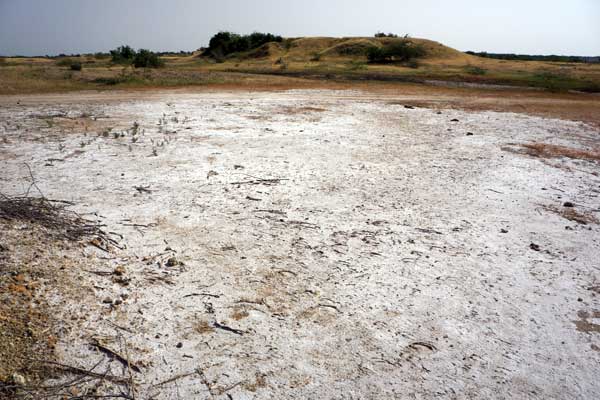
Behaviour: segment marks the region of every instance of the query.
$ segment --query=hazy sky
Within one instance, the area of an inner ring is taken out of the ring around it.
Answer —
[[[600,55],[600,0],[312,0],[19,0],[0,0],[0,55],[35,55],[105,51],[122,44],[155,50],[192,50],[207,44],[211,35],[221,29],[239,32],[266,31],[289,37],[304,36],[370,36],[379,30],[432,39],[461,50],[540,54]]]

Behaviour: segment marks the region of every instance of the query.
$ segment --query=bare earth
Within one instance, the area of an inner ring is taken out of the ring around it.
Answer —
[[[563,158],[547,159],[530,157],[519,145],[538,141],[578,149],[598,149],[600,130],[584,123],[511,113],[404,107],[406,97],[346,90],[294,90],[280,92],[150,92],[127,96],[107,94],[66,94],[4,102],[0,108],[0,185],[2,193],[18,194],[28,187],[28,165],[46,197],[75,202],[74,210],[101,221],[125,249],[86,246],[64,251],[77,259],[56,273],[64,275],[62,290],[45,290],[57,327],[57,352],[62,363],[133,378],[136,399],[226,399],[311,398],[350,399],[419,398],[600,399],[600,234],[599,161]],[[132,370],[90,343],[101,343],[132,361]],[[118,385],[106,381],[94,389],[98,395],[119,393]],[[581,217],[579,222],[565,218],[571,208]]]

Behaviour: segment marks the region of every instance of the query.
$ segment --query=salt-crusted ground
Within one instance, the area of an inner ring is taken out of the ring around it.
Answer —
[[[419,398],[471,398],[594,399],[600,397],[600,230],[594,219],[600,218],[599,164],[595,161],[533,158],[520,151],[520,143],[541,142],[579,149],[598,147],[600,132],[586,124],[505,113],[405,108],[401,97],[379,96],[359,92],[314,90],[277,93],[203,93],[159,92],[119,101],[118,97],[80,94],[57,96],[50,101],[5,102],[0,109],[0,186],[3,193],[15,194],[28,187],[28,163],[44,196],[75,202],[74,209],[100,221],[126,249],[82,247],[79,263],[56,273],[67,275],[72,283],[64,296],[52,291],[53,314],[60,320],[58,354],[62,363],[84,367],[134,377],[137,399],[214,399],[320,398],[343,399]],[[89,343],[100,342],[130,359],[140,372],[130,371]],[[589,222],[585,225],[562,217],[566,201]],[[119,393],[115,385],[105,384],[97,389],[99,394]]]

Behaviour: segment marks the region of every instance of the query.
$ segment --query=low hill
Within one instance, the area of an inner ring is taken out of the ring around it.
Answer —
[[[368,79],[422,82],[427,81],[446,81],[466,83],[541,87],[553,90],[577,90],[593,92],[600,91],[600,65],[539,61],[514,61],[486,58],[462,52],[432,40],[416,38],[366,37],[302,37],[300,38],[289,38],[277,43],[268,43],[258,48],[246,52],[230,54],[219,63],[208,68],[219,70],[290,75],[347,79]],[[367,57],[368,50],[373,47],[380,48],[406,40],[424,49],[424,55],[410,62],[370,63]],[[205,57],[200,57],[209,64],[215,61]]]
[[[426,52],[424,60],[460,59],[464,61],[479,59],[431,40],[414,38],[401,38],[349,37],[342,38],[324,37],[303,37],[301,38],[290,38],[280,43],[268,43],[258,48],[242,53],[233,54],[228,58],[233,60],[266,58],[276,60],[283,57],[290,61],[301,62],[313,61],[318,57],[322,62],[328,59],[337,60],[366,60],[367,50],[372,47],[381,47],[393,43],[407,40],[423,47]]]

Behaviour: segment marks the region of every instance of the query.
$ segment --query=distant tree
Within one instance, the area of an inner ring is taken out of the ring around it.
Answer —
[[[111,50],[110,53],[112,60],[112,62],[117,63],[131,63],[135,57],[136,53],[134,49],[127,45],[123,45],[114,50]]]
[[[234,33],[225,31],[221,31],[213,36],[210,40],[208,48],[202,53],[205,55],[211,56],[218,59],[223,57],[232,53],[248,51],[259,47],[270,42],[282,42],[284,38],[268,33],[255,32],[249,35],[241,35]]]
[[[388,34],[381,32],[379,32],[375,34],[374,37],[379,38],[387,38],[385,37],[393,38],[397,38],[398,36],[399,35],[392,33],[388,33]]]
[[[135,68],[158,68],[163,66],[164,64],[163,60],[156,54],[149,50],[145,49],[140,49],[135,55],[133,59],[133,64]]]

